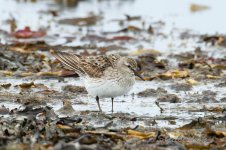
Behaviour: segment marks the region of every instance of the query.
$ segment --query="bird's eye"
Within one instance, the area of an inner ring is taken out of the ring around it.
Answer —
[[[128,68],[132,70],[133,70],[132,66],[128,65]]]

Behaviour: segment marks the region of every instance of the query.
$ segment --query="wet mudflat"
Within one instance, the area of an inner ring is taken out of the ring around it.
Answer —
[[[209,0],[202,4],[196,4],[176,0],[168,2],[142,1],[137,0],[119,1],[80,1],[76,2],[68,1],[25,1],[0,1],[1,24],[0,31],[1,42],[0,47],[0,134],[0,147],[8,149],[151,149],[224,149],[226,145],[226,41],[224,19],[220,17],[224,2],[220,0],[213,4]],[[100,101],[104,113],[99,113],[95,99],[88,95],[82,83],[74,72],[64,69],[60,63],[51,54],[55,50],[84,55],[102,55],[116,53],[135,58],[139,65],[139,71],[146,81],[137,80],[136,84],[131,92],[124,96],[115,98],[114,113],[111,112],[111,99],[104,99]]]

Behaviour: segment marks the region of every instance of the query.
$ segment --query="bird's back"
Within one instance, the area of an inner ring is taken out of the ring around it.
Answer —
[[[60,62],[62,62],[67,69],[72,70],[79,74],[80,76],[85,77],[87,76],[91,78],[99,78],[104,75],[105,70],[110,67],[115,68],[117,67],[117,63],[118,61],[121,57],[120,55],[116,55],[114,54],[106,56],[102,55],[96,56],[82,56],[74,54],[70,54],[63,52],[58,52],[53,54]]]

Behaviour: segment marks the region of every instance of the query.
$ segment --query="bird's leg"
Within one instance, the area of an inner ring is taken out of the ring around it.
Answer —
[[[114,98],[111,98],[112,102],[112,113],[113,111],[113,104]]]
[[[102,110],[100,106],[99,99],[98,95],[97,97],[96,95],[96,101],[100,112],[102,112]]]

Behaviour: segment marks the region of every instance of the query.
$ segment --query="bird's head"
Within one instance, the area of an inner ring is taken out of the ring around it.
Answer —
[[[123,57],[122,60],[122,65],[126,67],[137,76],[143,80],[145,79],[138,73],[137,68],[138,68],[136,60],[132,59],[133,58]]]

